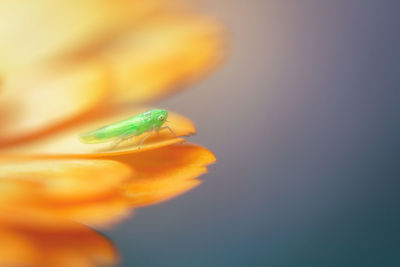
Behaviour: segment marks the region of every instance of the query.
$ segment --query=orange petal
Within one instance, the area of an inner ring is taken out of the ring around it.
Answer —
[[[133,170],[126,165],[116,161],[108,160],[76,159],[52,159],[54,160],[14,159],[0,158],[0,202],[7,206],[16,203],[29,206],[34,205],[48,205],[52,203],[68,203],[86,200],[100,197],[120,190],[123,185],[132,177]]]
[[[56,203],[40,207],[42,208],[41,212],[45,212],[54,216],[65,218],[94,227],[99,227],[104,228],[112,226],[116,223],[132,215],[133,213],[131,205],[122,197],[123,189],[117,192],[113,195],[99,199],[94,199],[90,201],[78,203],[72,203],[64,205],[59,205]]]
[[[102,159],[26,159],[16,158],[12,159],[0,158],[0,221],[24,221],[19,218],[32,218],[24,222],[46,227],[54,223],[55,219],[62,218],[94,225],[105,225],[121,219],[130,214],[130,206],[120,197],[125,184],[134,176],[134,171],[127,165],[117,161]]]
[[[118,259],[117,253],[112,243],[103,236],[85,226],[70,222],[63,221],[57,222],[60,227],[48,228],[36,227],[36,225],[24,224],[23,225],[6,223],[0,221],[0,260],[0,266],[17,267],[17,266],[64,267],[86,267],[107,266],[115,264]]]
[[[136,174],[126,187],[125,194],[128,198],[128,202],[134,207],[159,203],[179,195],[195,187],[200,184],[200,180],[194,179],[207,171],[206,166],[215,162],[215,156],[208,150],[202,147],[194,145],[185,144],[170,146],[138,154],[124,155],[119,156],[113,159],[123,162],[136,170]]]
[[[99,227],[105,227],[110,226],[127,217],[132,215],[132,208],[122,195],[123,191],[121,191],[109,196],[102,198],[89,199],[85,201],[72,201],[68,203],[66,198],[62,204],[55,199],[50,198],[46,199],[42,198],[40,203],[32,197],[46,197],[39,194],[31,194],[32,203],[26,203],[27,195],[24,202],[20,198],[18,202],[13,198],[9,198],[7,205],[0,205],[0,221],[18,222],[22,224],[36,225],[38,227],[49,228],[60,227],[56,224],[58,220],[70,220],[88,225]],[[32,192],[36,188],[31,188]]]
[[[135,172],[131,178],[119,192],[100,198],[78,203],[73,203],[60,205],[57,203],[42,206],[48,213],[66,218],[86,224],[99,227],[108,226],[121,220],[132,214],[132,208],[155,204],[159,203],[180,195],[192,189],[202,182],[196,178],[207,171],[206,166],[215,162],[215,156],[208,150],[199,146],[187,144],[181,145],[173,145],[140,153],[135,153],[113,156],[105,156],[105,158],[115,160],[131,167]]]
[[[56,128],[64,125],[73,119],[89,111],[104,101],[109,92],[109,85],[105,71],[101,65],[89,65],[69,71],[67,70],[61,72],[41,73],[42,77],[33,74],[30,78],[26,77],[23,81],[18,81],[18,84],[10,85],[13,89],[8,88],[0,97],[0,146],[8,146],[32,139],[36,138],[42,134],[50,132]]]
[[[126,154],[151,150],[184,141],[182,138],[174,138],[171,133],[167,130],[160,131],[159,136],[155,133],[150,136],[138,150],[138,140],[144,136],[141,136],[124,141],[113,150],[113,143],[89,144],[83,144],[77,139],[80,133],[95,129],[102,126],[107,125],[143,112],[145,110],[131,109],[125,109],[123,110],[115,110],[111,111],[103,110],[103,113],[99,113],[93,114],[93,118],[89,118],[81,124],[77,124],[72,127],[66,128],[59,132],[50,136],[32,142],[2,150],[2,154],[27,154],[39,156],[40,153],[45,157],[53,156],[58,157],[100,157],[112,155]],[[191,121],[184,117],[174,113],[170,112],[168,119],[171,123],[170,126],[177,136],[187,136],[195,132],[195,128]]]
[[[133,177],[122,190],[120,195],[116,194],[98,201],[90,202],[68,207],[63,207],[53,210],[59,210],[70,218],[86,224],[102,227],[107,226],[129,215],[131,208],[157,204],[178,196],[192,189],[202,182],[196,178],[207,171],[206,166],[215,162],[215,156],[208,150],[199,146],[187,144],[174,145],[140,153],[135,153],[106,157],[128,165],[136,171]]]
[[[201,182],[195,178],[206,172],[206,165],[213,163],[215,159],[214,155],[208,150],[198,146],[186,144],[169,146],[142,152],[113,156],[105,155],[103,159],[29,159],[23,160],[19,158],[10,159],[0,158],[0,221],[20,222],[47,228],[53,227],[55,220],[66,219],[97,226],[105,226],[118,221],[131,214],[131,208],[158,203],[179,195],[197,186]]]
[[[160,15],[156,17],[151,17],[139,27],[124,35],[105,50],[103,56],[110,62],[116,87],[116,101],[127,102],[125,101],[148,102],[167,94],[197,80],[207,74],[217,66],[224,57],[226,50],[223,30],[219,24],[214,21],[201,17],[176,15]]]
[[[134,207],[137,207],[157,204],[178,196],[194,188],[199,185],[201,181],[193,178],[200,176],[206,172],[206,167],[193,167],[175,166],[167,170],[158,170],[158,172],[147,172],[147,179],[140,180],[136,180],[130,184],[126,191],[126,195],[129,199],[129,203]]]

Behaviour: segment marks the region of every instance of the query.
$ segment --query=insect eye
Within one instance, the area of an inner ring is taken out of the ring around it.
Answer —
[[[164,115],[160,115],[158,118],[159,122],[160,121],[164,120]]]

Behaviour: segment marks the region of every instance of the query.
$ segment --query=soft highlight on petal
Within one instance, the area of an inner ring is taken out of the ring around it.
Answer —
[[[109,85],[108,76],[102,65],[90,64],[76,69],[60,71],[49,71],[27,77],[22,81],[20,80],[7,89],[4,94],[0,94],[0,147],[14,145],[28,140],[37,138],[44,134],[48,133],[57,128],[63,126],[67,123],[98,106],[100,103],[104,102],[109,93]]]
[[[106,40],[133,24],[138,23],[143,18],[164,7],[165,3],[163,0],[148,0],[144,1],[136,0],[89,0],[81,1],[59,0],[38,0],[33,2],[28,0],[2,0],[0,4],[0,16],[3,22],[0,26],[0,34],[2,41],[0,45],[0,71],[7,73],[29,68],[61,55],[81,50]]]

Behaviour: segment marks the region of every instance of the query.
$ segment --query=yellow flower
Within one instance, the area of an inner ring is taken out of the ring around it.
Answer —
[[[0,252],[0,266],[92,266],[115,263],[117,255],[110,242],[82,224],[97,226],[108,225],[129,215],[133,208],[159,203],[189,190],[200,183],[197,177],[206,172],[206,166],[216,160],[208,149],[189,144],[180,144],[183,138],[172,138],[167,131],[150,137],[138,151],[133,139],[110,151],[110,144],[86,145],[80,143],[77,138],[78,133],[137,114],[146,108],[137,105],[152,101],[182,88],[204,76],[216,67],[224,56],[225,46],[222,27],[211,19],[190,13],[186,8],[172,1],[160,0],[89,0],[85,1],[55,0],[7,0],[0,3],[0,34],[2,41],[0,45],[0,179],[0,247],[8,249]],[[177,136],[187,136],[195,132],[194,124],[188,119],[171,111],[169,119]]]

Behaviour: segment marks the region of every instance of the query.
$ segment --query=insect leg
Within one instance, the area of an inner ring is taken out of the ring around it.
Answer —
[[[117,140],[112,144],[111,149],[112,150],[113,150],[122,142],[128,139],[128,137],[121,137],[123,136],[117,138],[119,139]]]
[[[175,138],[179,138],[178,137],[172,130],[169,126],[165,126],[161,128],[158,130],[167,129],[172,133]]]
[[[115,142],[114,142],[110,148],[112,150],[114,150],[123,140],[123,138],[122,138],[120,139],[119,139]]]
[[[141,141],[139,144],[138,149],[139,150],[142,145],[147,138],[152,134],[154,130],[152,129]]]
[[[133,133],[131,132],[127,133],[127,132],[123,134],[117,137],[119,138],[112,144],[111,149],[112,150],[113,150],[122,142],[132,137],[133,135]]]

